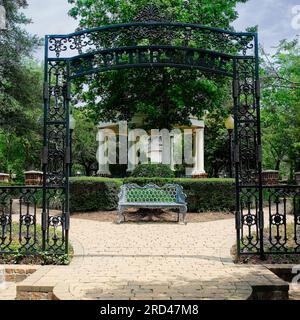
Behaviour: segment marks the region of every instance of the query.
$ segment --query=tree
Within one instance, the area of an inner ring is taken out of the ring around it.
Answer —
[[[264,167],[280,170],[283,175],[290,173],[291,178],[294,171],[300,171],[300,54],[300,48],[298,43],[298,39],[291,41],[283,40],[280,42],[276,52],[272,57],[268,57],[263,50],[262,76],[263,80],[262,103],[262,116],[264,163]]]
[[[96,159],[97,143],[96,139],[97,129],[92,121],[87,117],[85,113],[80,110],[76,110],[74,114],[74,118],[76,119],[76,127],[73,134],[73,163],[78,164],[84,168],[86,176],[90,176],[93,168],[97,166]]]
[[[147,125],[151,128],[170,128],[176,124],[188,125],[190,114],[201,118],[204,110],[212,110],[222,105],[229,80],[215,75],[211,76],[198,71],[181,71],[165,68],[163,69],[140,69],[113,71],[95,75],[89,82],[89,91],[84,91],[83,79],[78,79],[76,91],[79,99],[86,104],[90,115],[96,122],[100,120],[105,121],[131,120],[134,114],[141,113],[145,115]],[[247,2],[244,0],[240,1],[236,0],[232,1],[217,0],[212,3],[210,0],[192,0],[188,1],[180,0],[167,0],[163,1],[152,1],[164,15],[176,21],[198,23],[228,29],[232,29],[229,24],[238,17],[235,7],[238,2]],[[73,17],[79,20],[79,28],[89,28],[101,25],[117,23],[123,23],[133,21],[143,7],[150,3],[145,0],[124,0],[114,1],[104,0],[92,1],[68,0],[73,6],[69,13]]]
[[[26,0],[15,1],[4,0],[3,4],[6,10],[7,28],[5,31],[0,31],[0,170],[7,171],[20,172],[25,169],[36,168],[40,167],[41,129],[41,123],[39,120],[42,113],[42,68],[38,63],[32,60],[32,53],[41,43],[39,37],[30,35],[21,27],[31,22],[18,10],[27,6]]]
[[[228,133],[225,127],[224,123],[226,116],[226,111],[223,109],[217,109],[205,117],[205,169],[210,177],[219,177],[221,170],[228,171],[229,161],[229,140]]]

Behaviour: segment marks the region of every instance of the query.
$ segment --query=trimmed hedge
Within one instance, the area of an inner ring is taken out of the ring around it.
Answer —
[[[166,183],[177,183],[183,186],[184,191],[187,195],[188,210],[191,212],[218,211],[233,211],[235,206],[235,187],[232,179],[200,179],[178,178],[135,178],[131,177],[123,179],[99,178],[101,177],[92,178],[81,177],[79,178],[71,178],[70,183],[70,206],[71,212],[82,211],[115,210],[118,204],[118,195],[120,187],[123,183],[136,183],[139,185],[144,185],[148,183],[154,183],[161,186]]]
[[[97,178],[81,178],[70,178],[70,212],[83,211],[112,210],[116,209],[118,205],[118,194],[122,183],[121,179]]]
[[[131,175],[131,177],[152,177],[171,178],[175,178],[175,173],[171,170],[169,165],[163,164],[140,164],[136,166]]]

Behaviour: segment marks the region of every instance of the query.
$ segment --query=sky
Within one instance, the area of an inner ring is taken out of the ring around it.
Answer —
[[[300,0],[249,0],[244,4],[239,4],[237,8],[240,17],[232,24],[237,31],[245,31],[246,27],[258,25],[259,41],[264,48],[266,52],[271,53],[275,51],[274,47],[276,47],[281,39],[293,39],[296,35],[300,34]],[[43,38],[45,34],[64,34],[73,32],[76,29],[78,22],[66,14],[71,7],[66,0],[28,0],[29,7],[24,11],[26,15],[32,19],[33,23],[27,26],[27,30],[31,33],[36,34]],[[41,61],[43,58],[43,48],[35,53],[35,57]]]

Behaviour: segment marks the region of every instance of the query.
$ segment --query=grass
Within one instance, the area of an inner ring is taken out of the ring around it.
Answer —
[[[21,249],[20,248],[19,233],[19,223],[13,222],[12,227],[12,241],[9,247],[11,252],[5,253],[0,254],[0,264],[30,264],[53,265],[68,265],[73,254],[73,249],[71,244],[69,244],[69,255],[63,253],[59,254],[55,253],[45,252],[42,251],[42,233],[41,226],[37,224],[36,227],[36,239],[35,248],[34,252],[30,253],[30,248],[27,253],[25,248]],[[26,232],[24,228],[22,235],[23,240],[21,246],[25,241]],[[62,235],[61,231],[57,231],[57,235],[60,239]],[[34,234],[33,233],[33,229],[30,230],[30,235]],[[33,238],[30,244],[33,244]]]

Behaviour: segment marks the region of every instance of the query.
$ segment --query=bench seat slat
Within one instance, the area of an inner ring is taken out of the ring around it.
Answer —
[[[125,206],[140,207],[148,206],[163,207],[170,207],[174,206],[179,207],[184,206],[184,204],[177,203],[173,202],[175,203],[155,202],[145,202],[141,203],[133,202],[129,202],[127,203],[122,203],[121,206]]]

